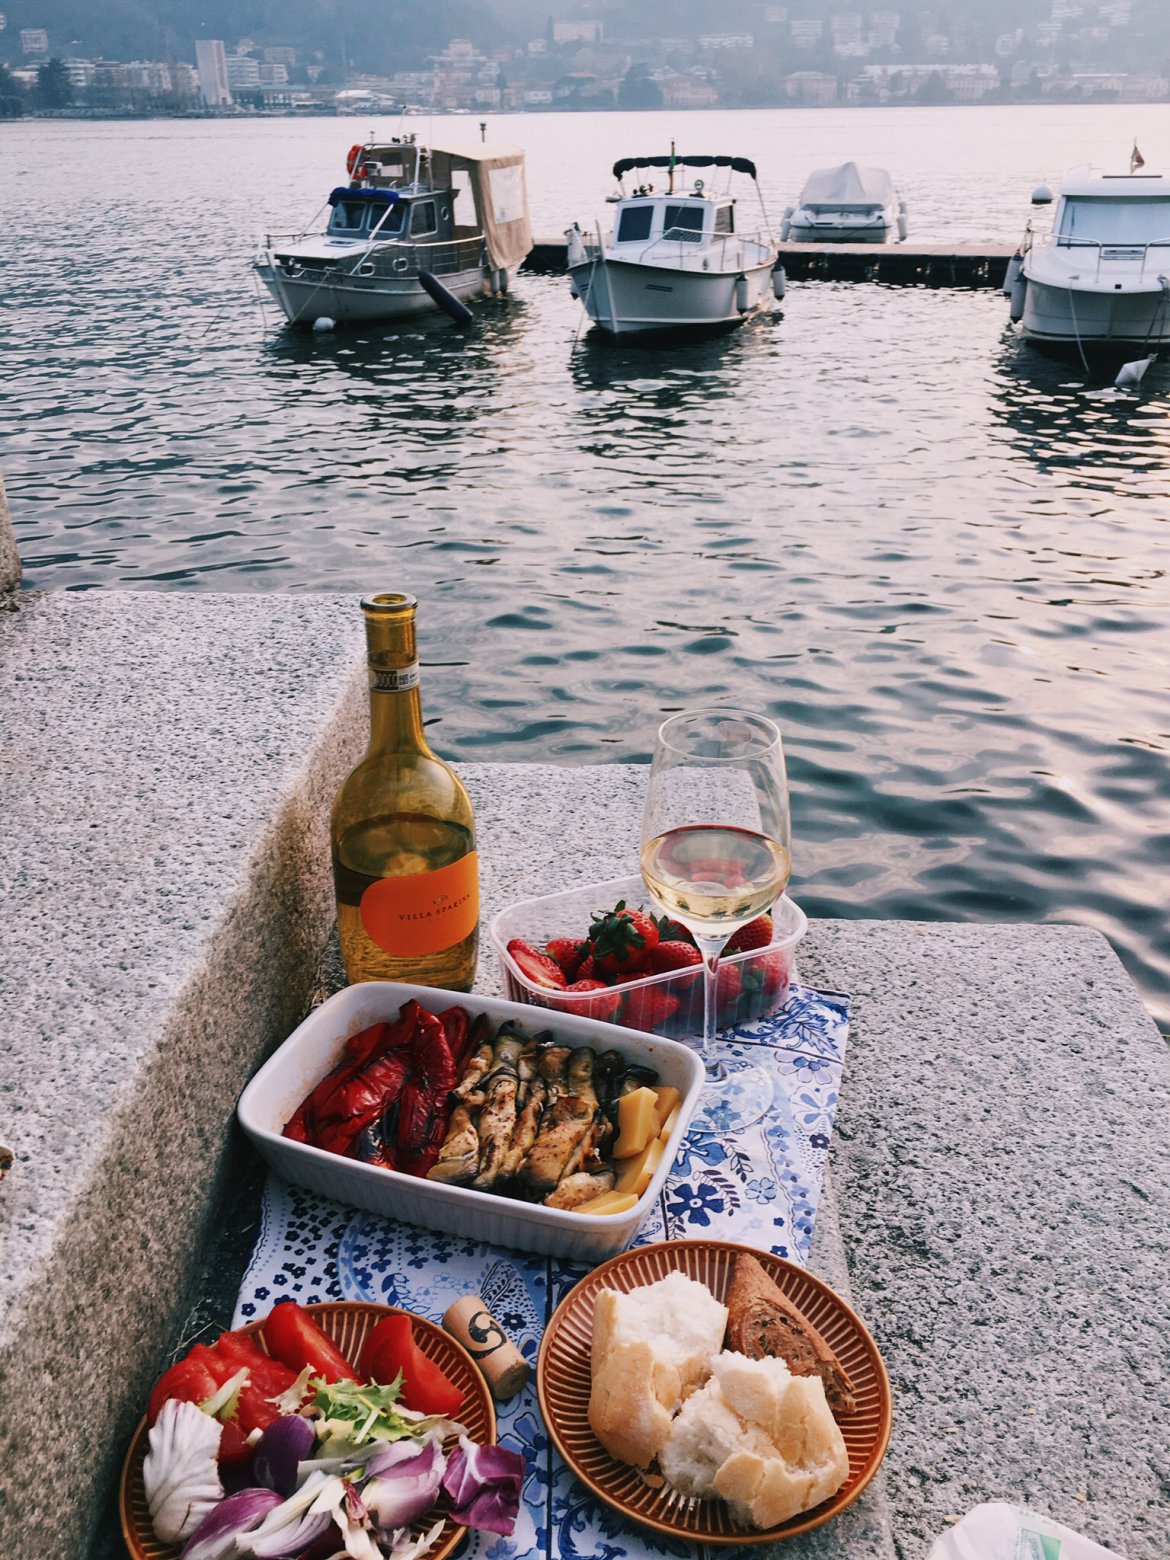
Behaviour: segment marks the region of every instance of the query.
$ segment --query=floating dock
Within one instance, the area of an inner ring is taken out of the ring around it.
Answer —
[[[867,281],[898,285],[971,288],[1002,288],[1008,262],[1015,251],[1011,244],[891,244],[885,245],[780,243],[780,260],[790,280]],[[567,246],[564,240],[537,239],[521,268],[540,273],[564,273],[567,268]]]

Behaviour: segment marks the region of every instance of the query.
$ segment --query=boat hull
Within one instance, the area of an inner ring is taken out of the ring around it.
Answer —
[[[403,278],[401,282],[355,279],[343,282],[327,282],[286,277],[276,268],[258,264],[257,272],[290,323],[311,325],[317,318],[328,317],[338,322],[389,321],[438,311],[439,305],[423,288],[417,277]],[[488,287],[483,271],[477,271],[441,277],[442,284],[454,297],[465,302],[481,295]]]
[[[801,225],[793,221],[790,225],[787,238],[790,242],[806,244],[814,243],[837,244],[884,244],[890,242],[895,230],[895,222],[850,226],[830,224]]]
[[[1026,288],[1020,327],[1026,339],[1042,345],[1100,350],[1152,349],[1170,345],[1170,300],[1162,290],[1124,291],[1089,291],[1039,282],[1025,272]]]
[[[622,336],[654,332],[706,330],[734,327],[767,306],[772,299],[773,258],[741,270],[721,272],[684,269],[594,257],[569,268],[573,288],[594,323],[609,334]]]

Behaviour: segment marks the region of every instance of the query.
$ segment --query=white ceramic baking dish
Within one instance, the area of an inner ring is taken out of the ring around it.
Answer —
[[[699,1100],[704,1080],[702,1063],[694,1050],[671,1040],[569,1014],[542,1012],[516,1002],[395,983],[365,982],[344,989],[313,1011],[263,1066],[243,1091],[238,1108],[239,1122],[267,1162],[287,1180],[325,1196],[391,1218],[478,1241],[593,1262],[608,1257],[627,1246],[658,1198]],[[591,1215],[522,1202],[474,1189],[448,1185],[336,1155],[282,1136],[283,1127],[307,1093],[340,1061],[346,1039],[376,1022],[394,1019],[410,997],[435,1014],[462,1005],[473,1019],[483,1012],[495,1026],[510,1019],[531,1033],[548,1029],[565,1044],[617,1050],[626,1060],[656,1069],[660,1083],[680,1090],[680,1116],[655,1174],[634,1208],[620,1215]]]

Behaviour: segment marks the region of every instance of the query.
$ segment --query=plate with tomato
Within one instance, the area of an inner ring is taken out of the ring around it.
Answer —
[[[495,1406],[486,1382],[464,1347],[436,1324],[412,1312],[364,1302],[329,1302],[303,1307],[291,1300],[277,1305],[265,1319],[222,1334],[210,1344],[198,1343],[158,1378],[129,1447],[123,1469],[119,1501],[122,1530],[132,1560],[177,1560],[182,1546],[163,1542],[154,1534],[142,1479],[150,1429],[168,1397],[204,1404],[245,1366],[250,1379],[236,1398],[234,1417],[224,1423],[218,1460],[226,1488],[234,1468],[246,1468],[251,1455],[251,1441],[280,1414],[271,1400],[288,1390],[306,1366],[329,1383],[347,1379],[388,1383],[402,1372],[402,1405],[420,1412],[456,1418],[473,1441],[484,1446],[496,1440]],[[455,1550],[467,1529],[448,1518],[440,1538],[427,1553],[426,1560],[443,1560]],[[443,1515],[442,1496],[433,1515]]]

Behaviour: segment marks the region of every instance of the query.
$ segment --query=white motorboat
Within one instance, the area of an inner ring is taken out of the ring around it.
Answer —
[[[749,177],[759,195],[755,164],[744,158],[726,156],[676,156],[665,156],[620,159],[612,170],[618,182],[612,232],[604,238],[599,224],[591,236],[575,225],[566,232],[572,294],[581,300],[591,320],[612,335],[728,327],[739,324],[784,294],[783,272],[776,269],[777,251],[760,195],[760,230],[740,232],[737,201],[729,192],[714,194],[699,177],[687,188],[677,175],[680,169],[711,168]],[[641,169],[667,169],[667,189],[659,192],[647,183],[627,194],[622,183],[625,174]]]
[[[372,141],[351,148],[346,161],[351,183],[334,189],[327,198],[330,216],[322,231],[310,228],[293,235],[266,235],[260,242],[254,267],[290,322],[311,324],[322,316],[334,321],[390,320],[440,308],[461,321],[469,317],[466,300],[487,293],[508,291],[509,274],[532,247],[522,152],[515,148],[484,145],[464,148],[424,146],[411,134],[382,143]]]
[[[800,243],[887,243],[895,232],[899,240],[905,240],[909,228],[906,202],[899,197],[888,171],[848,162],[838,167],[817,170],[809,176],[795,206],[785,210],[780,239]]]
[[[1144,172],[1110,175],[1085,167],[1072,170],[1064,180],[1049,233],[1036,233],[1030,223],[1019,253],[1010,263],[1003,290],[1011,299],[1011,320],[1020,322],[1023,335],[1033,342],[1088,351],[1144,349],[1149,352],[1170,344],[1170,178]],[[1043,185],[1032,195],[1035,206],[1050,205],[1052,193]]]

